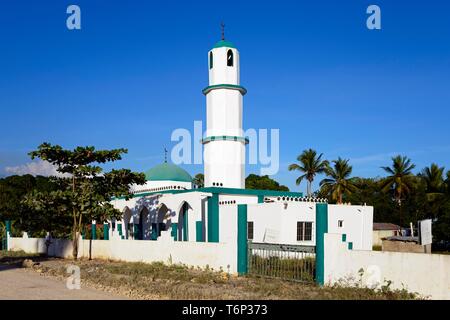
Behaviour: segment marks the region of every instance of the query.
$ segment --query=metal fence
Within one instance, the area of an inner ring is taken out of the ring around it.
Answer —
[[[315,278],[315,246],[293,245],[278,244],[258,243],[248,242],[248,272],[250,275],[283,279],[288,280],[306,282],[313,282]]]

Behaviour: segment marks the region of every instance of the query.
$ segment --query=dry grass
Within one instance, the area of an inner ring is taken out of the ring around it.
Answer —
[[[0,252],[0,264],[13,264],[22,265],[22,261],[26,258],[41,262],[35,269],[43,275],[62,278],[67,277],[66,268],[68,264],[74,264],[79,266],[81,270],[82,285],[126,295],[132,298],[141,299],[193,299],[197,300],[206,299],[228,299],[232,300],[251,299],[284,299],[288,300],[319,299],[350,299],[354,300],[365,299],[413,299],[417,296],[402,290],[393,291],[386,288],[377,291],[365,288],[336,286],[332,287],[319,287],[313,284],[308,284],[263,278],[247,277],[238,277],[222,272],[196,269],[180,265],[165,265],[161,263],[155,263],[151,264],[96,260],[81,260],[75,261],[69,260],[39,257],[22,253],[10,253]]]

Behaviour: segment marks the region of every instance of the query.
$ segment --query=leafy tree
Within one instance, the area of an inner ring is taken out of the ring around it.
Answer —
[[[26,230],[32,234],[39,235],[43,237],[47,231],[54,237],[61,238],[67,238],[71,233],[72,216],[69,211],[70,203],[69,204],[70,199],[64,195],[62,190],[55,190],[51,192],[45,192],[34,190],[24,196],[22,203],[26,208],[23,212],[18,220],[19,224],[23,230]]]
[[[350,194],[356,190],[356,187],[350,177],[352,170],[352,166],[348,164],[349,160],[345,160],[339,157],[338,159],[333,161],[334,165],[333,167],[327,166],[325,173],[330,178],[325,178],[320,182],[320,186],[324,188],[324,192],[330,194],[332,200],[337,201],[338,205],[343,203],[343,194]]]
[[[303,151],[297,158],[298,163],[291,164],[288,168],[289,171],[299,171],[303,174],[296,179],[296,185],[300,185],[301,181],[305,178],[307,181],[307,194],[309,198],[312,194],[312,183],[314,179],[317,174],[324,173],[329,163],[327,160],[322,160],[323,154],[317,155],[316,151],[312,149],[308,149]]]
[[[30,213],[31,209],[22,203],[25,195],[34,190],[45,191],[54,190],[56,186],[49,177],[35,176],[29,175],[17,176],[19,175],[10,176],[0,179],[0,221],[11,220],[14,227],[12,232],[16,235],[20,235],[21,231],[31,231],[30,224],[38,218]]]
[[[410,192],[413,187],[414,176],[411,171],[415,168],[415,165],[411,163],[411,160],[405,156],[398,155],[392,158],[393,163],[391,167],[381,167],[389,174],[382,182],[382,189],[385,193],[393,189],[395,199],[399,206],[401,205],[401,202],[404,196]]]
[[[203,188],[204,186],[204,174],[200,173],[199,173],[197,174],[196,174],[193,180],[193,183],[196,188]]]
[[[130,185],[135,184],[145,184],[145,174],[131,172],[127,169],[113,170],[104,174],[99,164],[121,160],[122,154],[127,153],[127,149],[101,150],[96,151],[94,147],[78,147],[73,150],[64,149],[60,146],[44,143],[39,146],[37,150],[30,153],[32,159],[39,158],[49,162],[56,166],[58,172],[69,175],[71,177],[59,179],[60,190],[43,193],[34,193],[29,195],[26,200],[27,204],[33,206],[37,211],[49,209],[52,204],[57,204],[59,214],[64,216],[70,213],[72,222],[73,258],[77,260],[78,252],[78,241],[84,223],[89,223],[93,220],[104,222],[113,217],[120,220],[121,212],[113,207],[110,201],[112,197],[122,196],[130,197]]]
[[[289,191],[289,188],[283,185],[280,185],[276,180],[272,179],[267,175],[261,176],[253,174],[249,174],[251,175],[248,175],[245,181],[245,185],[246,189],[270,190],[287,191]]]

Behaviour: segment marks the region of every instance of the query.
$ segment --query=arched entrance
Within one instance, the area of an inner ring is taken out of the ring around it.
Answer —
[[[177,239],[180,241],[189,241],[189,216],[188,211],[189,213],[190,205],[186,202],[184,202],[181,207],[179,212],[178,219],[178,230]]]
[[[132,232],[130,233],[130,229],[131,231],[133,230],[133,225],[132,221],[130,224],[130,222],[132,218],[132,214],[131,210],[127,207],[125,207],[124,210],[123,216],[122,225],[118,226],[119,235],[124,239],[128,239],[132,237]],[[124,231],[123,229],[122,231],[122,226],[123,225]]]
[[[160,236],[162,231],[164,231],[169,230],[167,229],[171,227],[171,218],[170,211],[166,205],[162,203],[157,212],[156,219],[152,224],[151,240],[156,240]]]
[[[149,229],[150,229],[149,222],[149,210],[145,207],[144,207],[140,210],[139,219],[139,223],[135,225],[134,232],[134,239],[137,240],[141,240],[148,239],[150,238]]]

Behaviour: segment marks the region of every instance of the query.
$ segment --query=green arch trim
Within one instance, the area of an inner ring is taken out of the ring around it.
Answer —
[[[201,141],[202,144],[205,144],[212,141],[236,141],[243,142],[246,144],[250,143],[249,142],[249,139],[244,137],[234,136],[228,136],[225,135],[221,136],[211,136],[203,138]]]
[[[239,91],[242,95],[244,95],[248,92],[247,91],[243,86],[230,84],[216,84],[218,85],[213,85],[209,86],[202,90],[203,94],[205,95],[209,93],[211,91],[217,89],[230,89]]]

